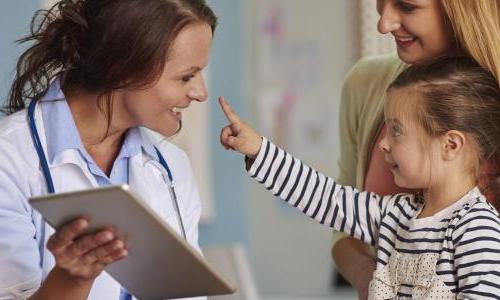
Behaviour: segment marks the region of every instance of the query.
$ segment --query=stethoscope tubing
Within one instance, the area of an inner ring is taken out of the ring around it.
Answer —
[[[39,158],[43,174],[47,184],[48,193],[55,193],[55,189],[46,157],[38,132],[35,121],[35,116],[36,101],[31,101],[28,107],[28,120],[32,139]],[[182,234],[185,240],[187,241],[187,237],[182,217],[178,203],[177,196],[175,192],[173,177],[172,173],[166,161],[161,153],[155,145],[154,147],[157,153],[160,164],[163,166],[167,173],[169,182],[168,185],[170,194],[176,215],[177,221]],[[42,250],[43,246],[45,233],[45,227],[42,226],[41,240]],[[41,251],[42,255],[43,260],[43,251]]]

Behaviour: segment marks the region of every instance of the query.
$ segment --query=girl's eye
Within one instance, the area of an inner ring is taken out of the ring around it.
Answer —
[[[397,4],[398,8],[403,12],[407,13],[411,13],[416,7],[415,6],[410,4],[403,1],[398,1]]]
[[[401,131],[399,127],[397,126],[393,126],[391,132],[392,130],[391,134],[392,132],[392,137],[397,137],[401,135]]]

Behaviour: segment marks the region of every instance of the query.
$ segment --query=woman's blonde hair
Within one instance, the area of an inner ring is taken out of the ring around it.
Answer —
[[[458,44],[465,53],[469,55],[474,59],[484,68],[488,70],[493,74],[500,86],[500,0],[441,0],[442,4],[454,31]]]

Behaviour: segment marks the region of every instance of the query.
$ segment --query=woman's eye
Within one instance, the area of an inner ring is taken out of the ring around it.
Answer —
[[[188,82],[195,76],[193,75],[186,75],[187,76],[184,76],[180,79],[184,82]]]
[[[410,4],[403,1],[398,1],[397,4],[398,8],[402,11],[408,13],[412,12],[415,8],[415,6]]]

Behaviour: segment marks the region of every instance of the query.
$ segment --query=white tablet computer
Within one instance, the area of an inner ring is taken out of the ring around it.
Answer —
[[[129,252],[127,258],[109,265],[105,270],[138,299],[162,299],[179,298],[233,293],[235,289],[211,268],[199,253],[172,229],[137,196],[132,193],[127,185],[120,186],[110,186],[87,190],[66,193],[62,193],[30,198],[31,205],[39,211],[51,226],[58,228],[77,217],[84,215],[90,216],[91,222],[89,231],[95,231],[106,226],[113,226],[118,232],[126,237]]]

